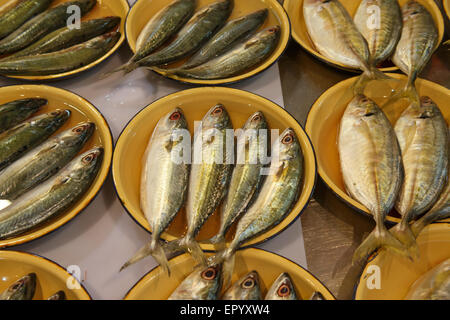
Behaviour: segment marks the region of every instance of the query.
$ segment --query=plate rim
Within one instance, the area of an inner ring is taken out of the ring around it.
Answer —
[[[125,16],[121,17],[121,24],[124,19],[124,32],[121,32],[119,27],[119,31],[121,35],[117,43],[105,54],[101,57],[89,64],[83,67],[61,73],[48,75],[28,76],[23,76],[2,74],[1,77],[9,79],[13,79],[22,80],[27,82],[44,81],[49,82],[62,80],[70,78],[76,76],[94,68],[98,66],[110,58],[113,54],[117,52],[125,41],[126,40],[125,31],[125,26],[126,18],[130,10],[130,6],[127,0],[113,0],[120,3],[125,6],[126,10]],[[98,0],[97,1],[98,6]]]
[[[317,51],[309,47],[299,36],[295,31],[295,27],[291,27],[291,33],[292,37],[299,46],[304,50],[317,59],[331,67],[339,69],[345,71],[353,73],[362,73],[361,69],[345,66],[345,65],[327,58],[321,54]],[[434,52],[440,47],[444,37],[445,29],[444,21],[442,13],[440,9],[434,1],[435,0],[424,0],[430,3],[430,6],[433,6],[435,11],[438,13],[438,21],[435,21],[438,32],[438,42],[435,47],[433,51]],[[302,7],[304,0],[284,0],[283,6],[288,14],[289,16],[289,5],[298,1],[302,2],[298,5]],[[396,65],[390,67],[376,68],[384,73],[389,72],[401,71]],[[440,32],[442,28],[442,35]]]
[[[324,184],[332,193],[335,196],[344,204],[352,209],[357,213],[361,214],[372,219],[372,214],[369,213],[364,206],[346,194],[341,194],[335,190],[342,190],[325,174],[317,159],[317,171],[321,180]],[[356,80],[358,76],[354,76],[343,80],[325,90],[313,103],[308,112],[305,124],[305,130],[309,136],[311,134],[311,119],[317,111],[318,106],[326,97],[330,96],[332,92]],[[386,215],[385,222],[389,225],[393,225],[399,222],[402,219]],[[397,73],[386,73],[386,75],[396,79],[405,79],[408,77],[403,74]],[[426,79],[420,78],[416,78],[420,82],[427,83],[433,86],[441,87],[447,90],[445,87]],[[444,222],[449,219],[445,219],[444,219]]]
[[[30,231],[31,233],[16,237],[0,240],[0,250],[10,247],[32,242],[42,238],[56,231],[65,226],[72,221],[87,209],[91,204],[95,200],[102,190],[110,173],[111,169],[113,152],[114,152],[114,142],[111,129],[105,117],[97,107],[85,98],[69,90],[42,84],[20,84],[18,85],[13,85],[0,87],[0,91],[15,87],[20,88],[44,88],[44,90],[57,91],[66,94],[68,93],[81,100],[98,113],[99,118],[103,121],[107,129],[105,133],[107,142],[109,141],[110,147],[108,151],[111,153],[111,157],[104,157],[103,160],[106,166],[104,177],[98,176],[95,178],[102,182],[99,182],[98,190],[94,190],[93,194],[86,204],[86,205],[81,208],[70,218],[60,224],[58,219],[48,226],[49,230],[45,233],[39,234],[40,229],[38,226],[35,231]],[[70,210],[65,213],[67,214],[72,211]],[[51,227],[54,223],[57,226]],[[101,146],[106,149],[105,145]],[[82,197],[79,201],[83,199]]]
[[[72,276],[63,266],[51,259],[38,254],[17,250],[0,250],[0,259],[5,258],[5,259],[17,257],[27,257],[32,260],[46,264],[50,266],[56,270],[66,273],[68,276]],[[88,300],[94,300],[90,294],[83,283],[74,277],[73,277],[80,286],[80,288],[85,295],[87,296]]]
[[[280,259],[292,264],[311,277],[328,293],[332,296],[333,300],[338,300],[335,296],[331,291],[321,280],[308,270],[292,260],[291,259],[266,249],[259,248],[253,247],[248,247],[239,251],[250,251],[251,253],[255,253],[262,252],[262,254],[269,256],[273,255]],[[134,284],[127,292],[124,296],[122,300],[133,300],[128,298],[129,296],[136,287],[140,285],[146,278],[151,276],[158,271],[161,267],[157,265],[138,279]],[[170,259],[168,262],[176,260],[181,260],[189,254],[184,253],[176,256]]]
[[[116,155],[120,146],[121,140],[129,126],[138,116],[153,104],[167,98],[181,94],[185,94],[194,91],[201,91],[204,89],[215,89],[238,93],[250,94],[258,98],[266,100],[277,107],[277,109],[281,109],[297,123],[303,134],[306,137],[305,142],[310,149],[313,160],[313,168],[309,171],[314,172],[312,179],[310,195],[308,195],[307,200],[291,222],[278,232],[270,236],[267,236],[259,241],[255,242],[251,240],[241,246],[238,250],[246,249],[250,247],[264,243],[279,235],[296,222],[309,206],[317,185],[318,177],[318,164],[315,150],[311,140],[305,129],[290,112],[271,100],[255,93],[240,89],[218,86],[213,87],[199,87],[187,89],[168,94],[156,100],[145,106],[132,117],[123,128],[117,139],[116,146],[113,153],[111,169],[111,173],[114,189],[119,200],[126,213],[131,217],[134,222],[149,234],[153,233],[139,222],[125,203],[126,203],[119,191],[116,174],[117,169],[115,169],[117,165]],[[216,249],[205,249],[205,244],[200,243],[201,249],[205,252],[216,252]],[[167,243],[167,239],[160,239]],[[293,210],[290,211],[292,214]]]
[[[246,80],[252,79],[258,76],[262,73],[266,71],[278,62],[287,50],[292,38],[292,25],[288,14],[284,7],[276,0],[263,0],[263,2],[268,1],[277,6],[282,14],[283,21],[288,23],[287,38],[280,53],[274,60],[274,61],[255,73],[245,76],[247,74],[251,73],[255,68],[249,71],[245,74],[235,76],[221,79],[207,80],[192,79],[166,74],[162,72],[159,72],[157,67],[145,68],[159,76],[173,81],[177,83],[208,87],[212,87],[223,86],[240,83]],[[135,53],[131,46],[128,34],[128,19],[137,3],[143,1],[150,1],[148,0],[137,0],[131,7],[127,15],[125,22],[125,36],[128,45],[133,54]]]

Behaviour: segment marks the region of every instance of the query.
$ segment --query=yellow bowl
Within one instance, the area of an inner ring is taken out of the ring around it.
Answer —
[[[56,134],[72,127],[83,121],[90,121],[96,123],[96,129],[93,135],[80,153],[84,152],[95,146],[102,146],[104,149],[104,157],[102,165],[93,183],[89,189],[80,200],[64,213],[44,223],[36,228],[16,237],[4,240],[0,240],[0,248],[12,246],[28,242],[41,237],[59,228],[68,222],[80,213],[83,209],[87,207],[100,190],[108,174],[111,162],[113,146],[113,141],[109,126],[103,116],[93,105],[83,98],[69,91],[53,87],[42,85],[18,85],[14,86],[0,87],[0,105],[13,100],[36,97],[48,99],[49,103],[45,106],[36,114],[47,113],[57,109],[68,109],[72,112],[69,120],[60,128]]]
[[[443,7],[447,17],[447,19],[450,19],[450,0],[443,0]]]
[[[121,33],[121,37],[114,47],[110,51],[100,58],[93,62],[83,67],[70,71],[58,74],[34,76],[17,76],[3,75],[7,77],[32,81],[39,81],[48,80],[46,81],[57,80],[73,76],[96,66],[108,58],[121,46],[125,39],[125,22],[127,14],[129,10],[129,3],[125,0],[97,0],[97,4],[92,11],[82,17],[82,21],[101,18],[108,16],[119,16],[121,19],[121,24],[118,29]],[[51,8],[65,2],[71,1],[73,0],[57,0],[53,2]]]
[[[170,78],[181,82],[202,85],[219,85],[228,84],[244,80],[254,76],[266,70],[278,60],[284,52],[289,42],[291,30],[289,19],[285,11],[277,0],[248,0],[244,1],[234,1],[234,9],[229,19],[234,19],[264,8],[269,9],[269,16],[261,29],[272,26],[277,25],[281,26],[281,34],[279,44],[270,57],[262,64],[243,74],[236,76],[222,79],[212,80],[202,80],[179,77],[175,75],[163,75]],[[126,35],[128,43],[133,52],[136,52],[136,42],[139,35],[149,20],[158,12],[170,3],[166,0],[138,0],[131,9],[128,15],[126,23]],[[217,1],[215,0],[197,0],[197,9]],[[153,71],[162,74],[156,67]],[[168,66],[180,65],[180,62]]]
[[[37,276],[36,289],[33,300],[44,300],[61,290],[65,292],[67,300],[91,300],[91,297],[84,287],[62,267],[56,263],[45,258],[28,253],[13,251],[0,251],[0,292],[4,291],[13,283],[27,274],[34,272]],[[67,287],[68,282],[71,286],[71,290]]]
[[[293,262],[285,258],[270,252],[255,248],[243,249],[236,254],[236,260],[235,269],[232,278],[232,282],[234,282],[244,275],[253,270],[257,271],[260,277],[261,284],[261,290],[264,297],[268,289],[280,274],[284,272],[288,272],[292,279],[297,290],[298,295],[303,299],[309,299],[314,292],[320,292],[328,300],[336,300],[332,294],[316,277],[300,266]],[[195,264],[188,254],[184,254],[174,258],[169,261],[172,273],[170,277],[159,267],[155,268],[140,279],[126,295],[124,300],[166,300],[177,287],[193,270]]]
[[[320,60],[331,66],[344,70],[354,72],[359,72],[359,69],[353,68],[332,60],[319,53],[315,47],[309,36],[303,15],[303,6],[304,0],[284,0],[284,6],[292,23],[292,35],[296,42],[300,44],[305,50]],[[432,16],[438,29],[439,40],[435,49],[437,49],[443,38],[444,32],[444,24],[442,15],[440,10],[433,0],[416,0],[427,8]],[[339,0],[353,17],[361,1],[349,0]],[[389,62],[387,66],[381,66],[380,70],[384,72],[392,72],[400,69]],[[401,6],[408,2],[408,0],[398,0]]]
[[[341,199],[347,204],[359,212],[369,214],[368,209],[350,197],[346,192],[340,168],[337,144],[337,139],[340,121],[344,112],[346,107],[353,97],[352,91],[350,87],[354,82],[356,78],[350,78],[339,83],[329,89],[319,97],[312,107],[307,118],[306,127],[306,131],[310,137],[316,152],[318,164],[318,173],[327,186]],[[420,95],[426,95],[432,98],[435,103],[439,106],[448,124],[450,124],[450,109],[447,104],[450,98],[450,90],[429,81],[418,79],[416,83]],[[365,94],[381,106],[386,100],[384,96],[387,95],[387,87],[378,85],[378,82],[372,85],[368,85]],[[402,111],[406,108],[406,104],[396,105],[396,109],[384,110],[386,114],[394,125]],[[399,221],[399,215],[394,212],[387,216],[387,221],[395,223]],[[389,74],[392,78],[401,79],[406,83],[406,76],[398,74]]]
[[[360,300],[400,300],[404,299],[413,283],[429,270],[450,257],[450,223],[438,223],[427,226],[422,232],[417,239],[421,257],[413,262],[408,259],[395,254],[389,253],[383,250],[379,254],[375,254],[368,262],[360,278],[355,291],[355,299]],[[379,276],[379,290],[373,287],[376,282],[374,277]]]
[[[313,192],[316,178],[316,165],[314,151],[307,135],[295,119],[285,110],[271,101],[254,94],[236,89],[217,87],[205,87],[190,89],[172,94],[154,102],[145,108],[134,117],[125,128],[118,139],[114,153],[112,171],[114,184],[118,195],[124,207],[134,220],[147,231],[151,231],[148,223],[140,207],[140,193],[141,161],[151,135],[158,120],[176,107],[180,107],[184,112],[192,135],[195,121],[200,121],[208,110],[219,102],[224,104],[230,116],[235,129],[241,128],[250,115],[259,110],[263,112],[271,129],[285,130],[288,126],[294,129],[300,141],[305,160],[304,179],[301,195],[290,213],[280,224],[245,244],[244,246],[253,245],[265,241],[281,232],[297,219],[307,205]],[[162,237],[165,241],[170,241],[182,236],[186,229],[186,219],[184,209],[182,209]],[[208,239],[218,232],[220,217],[217,210],[208,220],[200,231],[197,239],[201,240]],[[214,250],[214,246],[209,244],[201,244],[203,250]],[[234,230],[230,230],[228,240],[230,240]]]

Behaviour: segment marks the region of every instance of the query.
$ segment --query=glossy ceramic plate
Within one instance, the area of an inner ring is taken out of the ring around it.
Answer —
[[[271,285],[281,273],[286,272],[291,276],[299,296],[303,299],[309,299],[314,292],[320,292],[328,300],[335,300],[334,296],[330,292],[316,277],[295,263],[285,258],[270,252],[254,248],[242,250],[236,254],[236,262],[232,280],[234,282],[249,272],[255,270],[259,273],[263,298]],[[188,254],[184,254],[174,258],[169,261],[172,274],[170,278],[159,266],[155,268],[138,281],[125,297],[124,300],[166,300],[177,287],[193,270],[195,264]]]
[[[159,119],[177,107],[182,109],[187,119],[189,128],[193,135],[194,121],[200,121],[209,109],[218,103],[223,103],[230,116],[235,129],[241,128],[250,115],[259,110],[263,112],[271,129],[281,129],[280,133],[289,126],[294,129],[300,141],[304,156],[305,166],[304,172],[305,176],[300,197],[287,217],[278,225],[245,244],[244,246],[260,243],[280,233],[298,218],[308,203],[314,189],[316,176],[316,166],[314,152],[308,137],[295,119],[281,107],[266,99],[248,92],[234,89],[218,87],[205,87],[186,90],[172,94],[154,102],[145,108],[132,119],[120,135],[114,152],[112,172],[116,191],[125,209],[138,224],[147,230],[151,231],[148,223],[140,207],[140,184],[142,159],[149,140],[155,126]],[[186,220],[184,208],[161,237],[165,240],[169,241],[181,237],[186,231]],[[210,217],[201,230],[198,236],[199,241],[208,239],[217,233],[220,222],[220,216],[217,212]],[[203,250],[215,250],[212,244],[202,244]],[[230,240],[235,230],[230,230],[227,240]]]
[[[443,5],[445,13],[446,13],[447,19],[450,19],[450,0],[443,0]]]
[[[384,251],[374,255],[367,264],[361,276],[355,292],[355,299],[360,300],[401,300],[405,298],[414,282],[434,267],[450,257],[450,223],[437,223],[428,226],[422,232],[417,239],[421,257],[413,262],[406,258]],[[379,289],[374,288],[376,284],[379,284]],[[379,282],[377,283],[374,277],[378,277]]]
[[[353,97],[353,93],[350,87],[354,82],[356,78],[352,78],[343,81],[332,87],[322,94],[312,107],[309,113],[306,124],[306,131],[310,137],[316,152],[318,164],[318,171],[320,176],[329,188],[341,199],[347,204],[358,211],[364,213],[369,214],[368,210],[358,202],[352,199],[346,192],[340,168],[337,144],[337,139],[340,121],[344,112],[346,107]],[[421,96],[426,95],[432,98],[435,103],[439,106],[448,124],[450,124],[450,109],[448,103],[450,96],[450,90],[429,81],[418,79],[416,85]],[[380,107],[386,100],[386,96],[390,87],[395,85],[386,86],[388,85],[375,82],[367,87],[365,94],[376,102]],[[383,111],[394,125],[403,110],[407,107],[407,103],[401,103]],[[387,218],[388,222],[399,222],[399,215],[393,211]],[[390,74],[390,76],[400,80],[400,88],[406,81],[406,76],[395,74]]]
[[[105,55],[93,62],[83,67],[70,71],[58,74],[38,76],[12,76],[4,75],[8,77],[32,81],[55,80],[73,76],[96,66],[108,58],[121,46],[125,39],[125,22],[127,14],[129,10],[129,6],[127,0],[97,0],[97,5],[89,13],[82,17],[82,21],[100,18],[110,16],[117,16],[121,17],[121,25],[118,29],[121,33],[121,37],[114,47]],[[70,0],[55,0],[51,7],[53,7],[65,2],[72,1]]]
[[[0,292],[4,291],[13,283],[27,274],[34,272],[37,276],[36,289],[33,300],[44,300],[61,290],[65,292],[67,300],[91,300],[90,296],[83,286],[62,267],[56,263],[45,258],[27,253],[12,251],[0,251]],[[71,289],[66,285],[69,284]]]
[[[96,123],[96,129],[93,135],[80,153],[84,152],[96,146],[102,146],[104,149],[104,157],[102,165],[92,185],[80,200],[68,210],[34,229],[28,232],[16,237],[4,240],[0,240],[0,248],[21,244],[41,237],[57,229],[67,223],[81,212],[94,198],[100,190],[108,174],[111,162],[113,145],[112,136],[108,124],[100,112],[90,103],[78,95],[62,89],[43,85],[19,85],[15,86],[0,87],[0,105],[13,100],[35,97],[48,99],[49,103],[45,106],[36,114],[47,113],[57,109],[68,109],[72,112],[69,119],[55,134],[68,129],[84,121],[90,121]]]
[[[292,36],[302,47],[315,57],[331,66],[348,71],[357,72],[360,70],[352,68],[330,59],[324,56],[317,51],[309,36],[303,15],[303,6],[304,0],[284,0],[284,7],[288,13],[292,26]],[[440,10],[433,0],[416,0],[425,6],[432,15],[438,29],[439,37],[437,48],[443,39],[444,29],[444,24],[442,15]],[[349,0],[339,0],[353,17],[361,1]],[[380,70],[384,72],[391,72],[399,69],[390,62],[385,62],[386,65],[381,66]],[[401,6],[408,2],[408,0],[398,0]]]
[[[291,32],[289,19],[285,11],[277,0],[247,0],[243,1],[234,1],[234,9],[229,19],[234,19],[251,13],[258,10],[266,8],[269,9],[269,15],[265,23],[260,30],[271,26],[278,25],[281,27],[281,34],[279,44],[270,57],[262,64],[244,73],[237,76],[222,79],[210,80],[202,80],[180,77],[173,75],[166,75],[170,78],[182,82],[203,85],[219,85],[237,82],[254,76],[267,69],[277,61],[284,52],[289,41]],[[128,43],[133,52],[136,52],[136,42],[139,35],[149,20],[158,12],[171,2],[167,0],[138,0],[131,9],[128,15],[126,23],[126,35]],[[197,10],[216,1],[214,0],[197,0]],[[180,61],[175,64],[169,65],[169,67],[179,65]],[[154,71],[162,75],[156,67]]]

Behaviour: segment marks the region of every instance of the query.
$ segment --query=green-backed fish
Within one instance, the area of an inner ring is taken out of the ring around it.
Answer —
[[[389,233],[384,224],[385,217],[391,210],[399,193],[403,180],[403,172],[400,148],[393,127],[381,109],[377,106],[375,102],[363,95],[357,95],[348,105],[341,120],[338,138],[338,147],[340,159],[340,165],[346,189],[351,197],[365,206],[371,213],[376,223],[375,229],[358,248],[354,254],[354,261],[365,259],[372,251],[374,246],[384,246],[401,251],[405,248],[398,240]]]
[[[268,9],[262,9],[245,16],[230,21],[218,32],[192,57],[181,67],[184,69],[189,69],[198,66],[215,58],[230,50],[236,44],[255,32],[265,21],[268,15]]]
[[[224,78],[237,75],[265,61],[272,53],[278,45],[281,30],[279,26],[274,26],[261,31],[243,43],[237,46],[232,50],[216,58],[196,67],[189,69],[182,68],[180,69],[158,69],[158,71],[168,74],[174,74],[178,76],[197,79],[208,80]]]
[[[303,175],[303,156],[300,144],[297,135],[293,129],[287,128],[275,142],[272,149],[272,159],[270,167],[267,172],[267,175],[257,198],[238,222],[235,234],[233,239],[227,248],[221,251],[209,260],[213,263],[224,262],[224,273],[225,283],[228,283],[234,269],[234,255],[241,245],[251,239],[272,228],[282,221],[290,211],[299,196]]]
[[[237,150],[238,158],[235,165],[226,197],[221,208],[221,219],[219,231],[210,241],[211,243],[225,245],[225,235],[230,227],[245,211],[256,198],[264,176],[261,171],[265,162],[264,160],[268,150],[269,139],[268,125],[263,113],[259,111],[250,116],[244,125],[237,139]]]
[[[397,0],[362,0],[354,17],[354,21],[358,29],[367,41],[370,53],[369,64],[374,67],[391,56],[400,38],[402,27],[402,16],[400,7]]]
[[[103,156],[103,148],[94,148],[79,156],[73,160],[58,174],[19,198],[9,207],[0,211],[0,239],[5,239],[17,236],[34,228],[44,222],[62,213],[79,200],[89,188],[96,177],[102,162]]]
[[[21,26],[27,21],[47,9],[54,0],[21,0],[14,6],[10,8],[4,12],[0,15],[0,39],[1,39],[9,35],[16,30]]]
[[[146,25],[140,33],[136,42],[136,53],[129,62],[135,63],[157,50],[181,29],[194,14],[196,6],[196,0],[175,0],[156,14]]]
[[[30,150],[46,140],[67,121],[70,115],[70,110],[56,110],[47,114],[43,114],[33,118],[14,127],[5,132],[0,135],[0,171],[18,159]]]
[[[31,273],[16,281],[7,289],[0,295],[0,300],[32,300],[35,293],[36,285],[36,273]]]
[[[120,32],[111,32],[94,38],[86,42],[73,46],[69,48],[54,52],[36,55],[15,58],[13,59],[0,60],[0,74],[11,75],[32,76],[58,74],[78,69],[90,64],[103,56],[111,50],[120,39]]]
[[[260,285],[260,280],[257,271],[252,271],[247,274],[234,283],[224,294],[221,298],[221,300],[238,300],[242,301],[249,300],[262,300],[262,295]]]
[[[66,295],[64,291],[62,290],[60,291],[59,291],[54,294],[47,299],[48,300],[66,300]]]
[[[179,32],[176,39],[166,47],[134,63],[128,64],[112,72],[123,70],[128,73],[139,67],[151,67],[164,65],[184,58],[200,49],[224,24],[230,15],[234,4],[233,0],[222,0],[211,4],[197,12]]]
[[[159,242],[161,235],[167,228],[185,203],[189,179],[190,159],[186,159],[186,148],[190,149],[191,145],[187,122],[181,109],[177,108],[160,119],[153,132],[148,144],[143,160],[143,168],[141,176],[141,186],[140,191],[141,207],[149,224],[152,234],[150,243],[141,249],[134,258],[126,263],[122,269],[150,253],[168,273],[169,271],[168,261],[163,249]]]
[[[403,216],[396,235],[408,248],[415,247],[414,235],[409,227],[409,223],[430,209],[438,199],[448,178],[448,133],[447,124],[441,112],[434,102],[428,97],[422,97],[420,109],[414,103],[404,111],[396,123],[395,130],[401,148],[405,178],[395,206],[397,212]]]
[[[438,32],[433,18],[426,8],[416,1],[412,0],[402,7],[403,25],[401,36],[392,59],[396,66],[408,75],[408,82],[403,92],[400,93],[400,97],[405,96],[411,99],[418,104],[420,103],[418,94],[415,85],[415,81],[430,59],[438,43]]]
[[[9,102],[0,106],[0,133],[1,133],[17,125],[28,118],[49,102],[45,99],[37,98],[29,98],[27,99],[22,99]]]
[[[55,174],[75,157],[91,136],[95,129],[95,123],[87,122],[78,125],[59,134],[35,148],[3,170],[0,175],[0,200],[14,200],[29,190],[41,183]]]
[[[108,17],[80,22],[80,28],[71,28],[65,27],[57,30],[49,34],[43,38],[22,50],[9,56],[5,59],[9,60],[21,57],[47,53],[63,50],[87,41],[95,37],[97,37],[117,27],[122,18],[113,16],[114,17]]]
[[[265,300],[301,300],[297,294],[296,289],[292,280],[288,273],[282,273],[274,282],[268,291],[265,297]]]
[[[83,15],[90,11],[96,4],[97,0],[78,0],[76,1],[65,2],[38,15],[24,24],[19,28],[8,36],[0,41],[0,54],[7,54],[16,52],[24,48],[43,37],[43,36],[66,25],[68,20],[73,13],[68,8],[72,6],[77,6],[80,10],[81,15]]]
[[[167,300],[217,300],[222,287],[222,274],[220,265],[216,265],[205,268],[197,268],[188,276],[182,282],[170,296]]]

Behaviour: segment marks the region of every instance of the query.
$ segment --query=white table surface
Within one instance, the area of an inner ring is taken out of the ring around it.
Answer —
[[[81,272],[81,281],[93,299],[122,299],[129,289],[146,273],[155,267],[156,263],[151,256],[119,273],[119,268],[139,248],[148,240],[149,234],[134,222],[122,207],[116,195],[110,175],[98,196],[83,213],[63,227],[48,235],[33,242],[7,249],[34,253],[50,259],[65,267],[72,265],[80,266]],[[139,70],[127,76],[117,74],[100,81],[99,76],[105,72],[111,70],[127,61],[132,53],[125,42],[122,47],[109,59],[99,66],[75,78],[46,84],[69,90],[87,99],[101,111],[110,125],[115,142],[124,127],[133,116],[144,107],[162,96],[192,87],[159,76],[149,71]],[[276,237],[257,247],[276,253],[306,267],[306,260],[300,218],[287,229]],[[275,65],[262,74],[254,78],[232,86],[234,88],[245,90],[261,95],[283,106],[283,100],[278,65]],[[0,77],[0,86],[15,85],[23,82]]]

